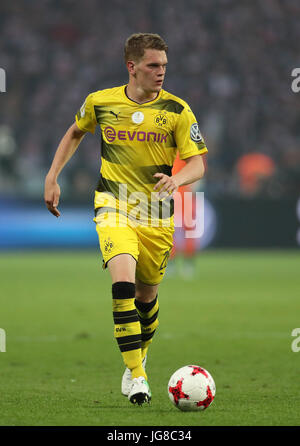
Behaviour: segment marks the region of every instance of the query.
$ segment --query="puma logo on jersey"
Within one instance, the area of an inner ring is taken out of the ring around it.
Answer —
[[[118,121],[118,116],[120,113],[121,112],[116,113],[112,111],[109,112],[114,115]]]

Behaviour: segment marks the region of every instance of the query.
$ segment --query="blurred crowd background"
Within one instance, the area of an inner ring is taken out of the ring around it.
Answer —
[[[147,0],[125,2],[121,0],[86,0],[81,2],[72,0],[2,0],[0,4],[0,67],[5,69],[7,77],[6,93],[0,93],[0,194],[37,199],[42,198],[44,179],[60,139],[74,120],[74,116],[88,94],[92,91],[127,83],[127,72],[123,60],[123,46],[127,37],[134,32],[158,32],[169,44],[169,66],[164,88],[187,101],[196,115],[209,149],[206,177],[200,188],[210,197],[266,197],[272,199],[298,196],[300,189],[300,95],[293,92],[291,88],[293,67],[300,67],[300,0],[254,0],[241,2],[237,0],[175,0],[169,1]],[[87,135],[60,179],[64,200],[85,201],[92,199],[100,165],[100,134],[98,130],[97,136]]]

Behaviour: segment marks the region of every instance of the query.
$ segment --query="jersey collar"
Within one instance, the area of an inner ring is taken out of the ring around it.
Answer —
[[[125,86],[124,84],[123,91],[124,95],[127,101],[128,102],[132,105],[134,104],[139,106],[141,107],[145,105],[148,105],[158,100],[161,96],[163,89],[160,90],[155,98],[149,101],[147,101],[141,104],[131,99],[127,96],[127,92],[126,92],[128,83]]]

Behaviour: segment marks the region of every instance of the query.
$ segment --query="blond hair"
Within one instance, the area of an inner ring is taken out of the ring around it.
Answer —
[[[164,40],[157,34],[147,33],[136,33],[129,36],[125,43],[124,51],[124,55],[125,63],[129,60],[134,60],[132,61],[139,62],[143,58],[145,50],[148,49],[152,49],[168,52],[168,47]]]

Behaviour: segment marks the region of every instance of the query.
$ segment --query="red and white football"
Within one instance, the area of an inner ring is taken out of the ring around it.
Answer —
[[[194,411],[205,410],[210,406],[214,399],[216,391],[215,381],[207,370],[197,365],[187,365],[177,370],[171,377],[168,384],[168,394],[171,401],[177,408],[183,411]]]

